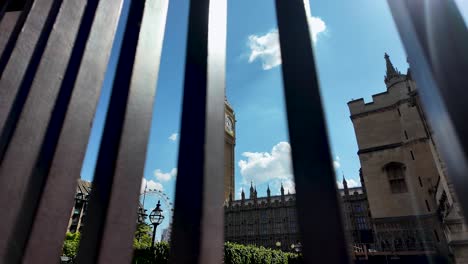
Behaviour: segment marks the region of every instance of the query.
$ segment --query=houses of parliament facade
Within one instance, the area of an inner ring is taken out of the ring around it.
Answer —
[[[365,103],[362,98],[348,102],[351,120],[353,124],[359,149],[357,154],[361,165],[360,174],[361,187],[348,188],[347,183],[343,178],[343,188],[338,190],[341,198],[343,213],[343,221],[348,237],[351,254],[356,261],[385,261],[389,259],[421,263],[468,263],[468,228],[459,206],[444,164],[437,150],[436,137],[426,119],[420,103],[416,82],[412,79],[410,68],[404,75],[394,67],[389,56],[384,54],[386,73],[384,80],[386,91],[372,96],[372,102]],[[251,185],[249,199],[242,191],[241,200],[233,200],[232,194],[225,204],[225,237],[227,241],[259,245],[286,250],[300,242],[295,211],[295,194],[285,194],[282,189],[280,196],[271,196],[269,187],[266,196],[258,198],[256,189]],[[233,185],[226,185],[225,195],[234,190]],[[226,156],[228,164],[232,164],[234,156]],[[233,181],[233,175],[228,175],[229,183]],[[311,211],[315,202],[311,201]]]
[[[365,102],[362,98],[348,102],[351,120],[353,124],[359,150],[357,154],[361,165],[359,173],[361,186],[349,188],[343,178],[343,188],[338,190],[341,201],[344,228],[348,238],[350,254],[357,263],[384,263],[389,259],[396,263],[432,263],[468,263],[468,229],[443,162],[438,153],[436,141],[437,137],[426,120],[419,99],[417,87],[411,76],[410,68],[404,75],[393,66],[389,56],[385,53],[386,74],[384,80],[386,91],[372,96],[372,102]],[[240,200],[234,200],[235,186],[234,176],[235,164],[236,122],[234,111],[230,104],[225,99],[225,151],[224,178],[225,240],[233,242],[262,246],[290,251],[300,245],[294,194],[286,194],[281,186],[280,195],[272,195],[269,187],[264,195],[258,195],[255,185],[251,185],[248,196],[242,191]],[[91,189],[90,183],[82,182],[78,184],[76,204],[73,208],[68,230],[73,232],[80,230],[86,210],[87,198]],[[314,210],[314,203],[319,201],[310,201],[310,210]]]

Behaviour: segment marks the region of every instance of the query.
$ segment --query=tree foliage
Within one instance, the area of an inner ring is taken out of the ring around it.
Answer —
[[[139,264],[166,264],[168,263],[169,255],[169,244],[166,242],[157,242],[159,243],[155,243],[154,249],[150,249],[152,247],[135,249],[132,263]]]
[[[229,242],[226,242],[224,246],[224,264],[294,264],[303,262],[300,254],[291,253],[250,245],[242,245]],[[145,224],[138,224],[133,243],[134,250],[133,263],[138,264],[164,264],[168,263],[170,247],[168,243],[164,242],[155,243],[154,249],[151,248],[152,235],[150,226]],[[63,255],[71,258],[75,258],[77,253],[80,239],[80,232],[73,233],[67,232],[63,247]]]
[[[286,252],[248,245],[243,245],[227,242],[226,241],[224,248],[224,263],[227,264],[290,264],[302,263],[302,259],[301,255]],[[164,264],[168,263],[169,253],[169,246],[166,242],[155,243],[155,249],[147,248],[135,249],[133,263],[138,264],[154,263],[159,264]]]
[[[75,258],[77,253],[81,234],[78,232],[70,233],[72,232],[67,232],[66,235],[63,247],[63,255],[64,255],[71,258]]]
[[[133,247],[136,249],[143,249],[148,248],[151,246],[152,240],[152,231],[151,226],[144,223],[139,223],[137,226],[135,234],[133,243]]]

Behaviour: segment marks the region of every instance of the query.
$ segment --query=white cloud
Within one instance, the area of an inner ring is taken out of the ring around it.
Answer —
[[[176,141],[178,137],[178,133],[175,133],[171,134],[171,135],[168,139],[172,141]]]
[[[248,38],[248,43],[250,50],[249,63],[251,63],[258,59],[262,62],[262,67],[264,70],[268,70],[281,64],[281,56],[280,52],[278,31],[276,29],[271,31],[264,35],[250,35]]]
[[[291,150],[289,142],[280,142],[272,147],[271,152],[245,152],[241,154],[246,159],[241,159],[238,164],[242,178],[242,182],[241,185],[245,187],[244,191],[250,187],[250,183],[252,182],[257,186],[264,184],[269,184],[273,195],[276,195],[280,193],[280,186],[282,182],[286,195],[288,192],[295,193],[295,187],[292,170],[291,157]]]
[[[288,179],[288,180],[283,182],[283,186],[285,193],[286,194],[290,193],[292,193],[290,194],[295,193],[295,183],[292,179]]]
[[[269,32],[263,35],[250,35],[248,38],[248,45],[250,49],[249,63],[251,63],[258,59],[262,62],[262,67],[265,71],[273,68],[281,64],[281,55],[280,51],[278,29],[274,29]],[[326,30],[326,24],[321,18],[312,16],[310,12],[310,7],[309,0],[304,0],[305,7],[311,36],[314,43],[318,40],[318,35]]]
[[[291,158],[290,154],[291,150],[288,142],[280,142],[273,147],[271,152],[245,152],[241,155],[246,158],[239,161],[238,164],[244,183],[250,183],[252,180],[257,186],[273,179],[287,181],[285,180],[292,180]]]
[[[355,180],[353,179],[346,179],[346,180],[348,187],[349,188],[362,186]],[[341,189],[343,188],[343,184],[342,181],[337,181],[338,188]]]
[[[160,170],[161,169],[157,169],[154,171],[154,175],[159,181],[163,181],[165,182],[170,180],[174,177],[176,177],[177,173],[177,168],[173,168],[171,171],[166,173]]]
[[[147,191],[150,190],[156,189],[157,190],[163,191],[163,189],[164,189],[162,184],[158,182],[151,180],[149,180],[149,181],[144,178],[142,178],[142,182],[140,190],[140,193],[143,193],[145,189],[145,186]]]
[[[333,161],[333,165],[335,169],[336,170],[340,168],[341,166],[339,155],[338,157],[337,155]]]

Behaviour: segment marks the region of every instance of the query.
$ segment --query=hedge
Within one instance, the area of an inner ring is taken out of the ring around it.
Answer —
[[[169,244],[165,242],[160,242],[155,244],[154,252],[151,248],[141,249],[137,249],[139,248],[134,249],[133,263],[138,264],[164,264],[168,263],[169,253]]]
[[[291,264],[302,263],[302,256],[294,253],[288,253],[277,250],[268,249],[263,247],[259,247],[247,245],[243,245],[227,242],[226,241],[224,249],[224,264]],[[153,252],[150,248],[144,249],[135,249],[134,254],[133,263],[138,264],[154,263],[159,264],[164,264],[168,263],[169,249],[169,244],[162,242],[155,244],[155,249]]]

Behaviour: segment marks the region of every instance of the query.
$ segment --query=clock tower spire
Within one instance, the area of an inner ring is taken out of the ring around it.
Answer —
[[[235,166],[234,162],[235,152],[235,144],[236,138],[235,129],[236,125],[235,115],[232,107],[225,96],[225,141],[224,154],[225,158],[224,165],[224,188],[225,200],[229,199],[229,193],[235,193],[235,181],[234,174]]]

